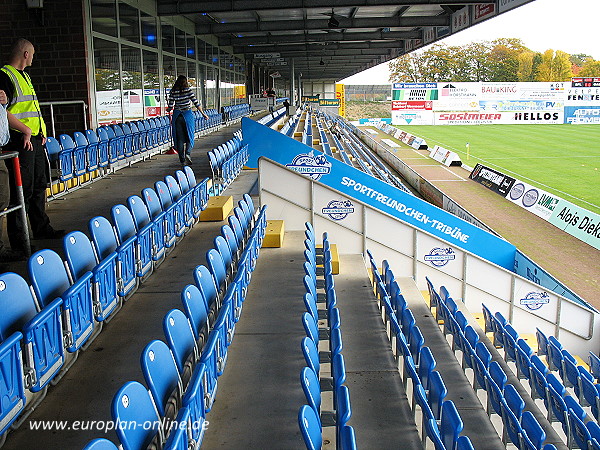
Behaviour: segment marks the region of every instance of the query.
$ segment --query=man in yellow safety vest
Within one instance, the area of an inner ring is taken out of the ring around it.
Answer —
[[[31,66],[35,50],[33,44],[25,39],[18,39],[14,44],[10,53],[9,62],[0,69],[0,90],[5,91],[8,99],[8,111],[14,115],[19,121],[31,130],[31,147],[24,146],[25,135],[16,129],[11,128],[10,142],[4,147],[5,151],[19,151],[19,157],[25,205],[34,239],[51,239],[60,238],[65,234],[63,230],[54,230],[45,211],[46,195],[46,189],[48,181],[48,168],[44,146],[46,139],[46,126],[42,117],[38,100],[31,79],[24,69]],[[24,230],[27,224],[22,222],[21,217],[18,213],[12,213],[8,215],[7,230],[12,249],[25,251]],[[13,182],[11,186],[11,203],[16,205],[17,201],[13,174]]]

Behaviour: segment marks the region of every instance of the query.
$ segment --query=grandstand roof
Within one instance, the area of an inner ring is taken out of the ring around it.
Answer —
[[[394,58],[468,27],[473,23],[534,0],[519,0],[510,2],[510,6],[501,6],[494,0],[245,0],[157,0],[158,14],[162,16],[182,15],[194,21],[197,35],[215,35],[220,46],[231,46],[236,54],[245,54],[247,59],[255,59],[257,63],[278,71],[284,76],[291,72],[291,60],[294,60],[295,69],[304,79],[339,80]],[[260,53],[276,54],[274,61],[263,61],[255,56]]]

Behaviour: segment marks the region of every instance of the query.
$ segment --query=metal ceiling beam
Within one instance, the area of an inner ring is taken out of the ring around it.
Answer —
[[[252,11],[286,9],[329,8],[333,6],[331,0],[205,0],[201,2],[194,0],[157,0],[158,15],[162,16],[187,14],[229,12]],[[335,8],[370,6],[394,6],[435,5],[439,6],[448,5],[494,4],[497,0],[342,0],[335,4]]]
[[[253,22],[238,22],[207,24],[196,24],[196,34],[238,34],[248,32],[259,32],[301,30],[321,30],[328,29],[328,18],[324,19],[294,20],[285,20]],[[431,26],[450,26],[450,16],[409,16],[407,17],[367,18],[351,19],[339,18],[339,29],[362,28],[418,27]]]
[[[335,33],[305,33],[302,35],[276,35],[270,34],[262,36],[241,37],[223,36],[219,38],[219,45],[224,46],[238,46],[268,44],[293,43],[326,42],[355,41],[394,40],[411,39],[420,39],[423,34],[419,31],[405,31],[387,32],[375,31],[377,32],[351,33],[353,32]]]
[[[361,42],[339,43],[332,43],[327,45],[307,44],[292,45],[294,44],[280,45],[252,46],[242,46],[233,48],[233,53],[238,54],[267,53],[285,53],[308,52],[312,51],[317,52],[348,49],[359,50],[380,49],[399,48],[404,48],[404,41],[385,41],[381,42]]]

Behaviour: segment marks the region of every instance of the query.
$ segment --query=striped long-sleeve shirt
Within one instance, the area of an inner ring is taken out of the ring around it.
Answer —
[[[174,104],[174,109],[181,110],[190,110],[192,102],[200,112],[202,109],[192,90],[189,87],[181,90],[171,90],[169,94],[168,103],[168,107],[171,108]]]

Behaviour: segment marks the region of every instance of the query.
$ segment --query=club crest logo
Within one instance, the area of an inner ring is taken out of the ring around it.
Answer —
[[[454,250],[451,248],[436,248],[431,249],[430,253],[424,256],[424,260],[430,262],[433,266],[437,267],[441,267],[446,265],[450,261],[455,260],[456,256]]]
[[[297,155],[293,160],[291,164],[286,164],[287,167],[299,173],[306,175],[315,180],[319,180],[322,176],[330,173],[332,164],[329,162],[324,154],[319,154],[315,155],[312,151],[310,153]]]
[[[340,200],[331,200],[325,208],[322,208],[322,213],[329,216],[332,219],[337,221],[345,219],[348,215],[354,212],[354,208],[352,203],[348,200],[338,201]]]
[[[550,298],[547,292],[530,292],[524,298],[520,300],[520,304],[531,310],[535,310],[540,309],[544,305],[550,303]]]

